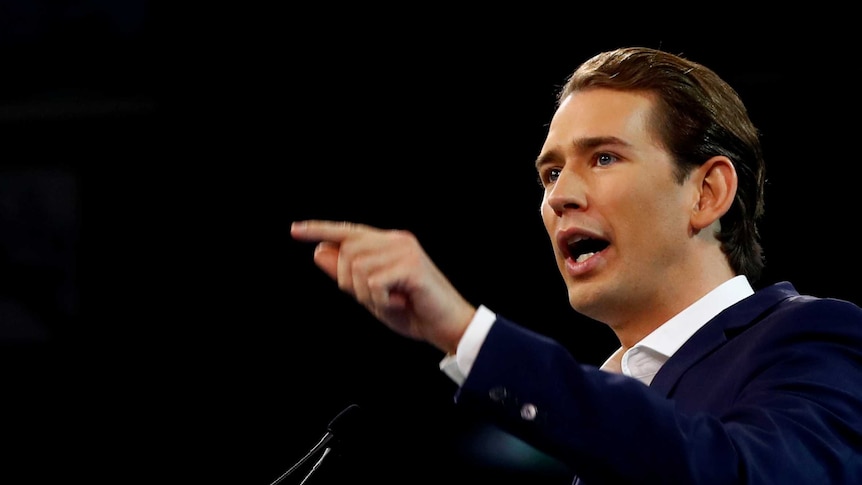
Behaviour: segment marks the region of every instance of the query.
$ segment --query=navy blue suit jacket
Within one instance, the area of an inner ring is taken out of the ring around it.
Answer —
[[[492,327],[468,377],[456,394],[456,403],[493,417],[498,426],[568,465],[576,473],[575,483],[592,484],[862,484],[862,309],[848,301],[801,296],[790,283],[784,282],[767,287],[722,312],[700,329],[664,364],[649,387],[634,379],[579,363],[558,343],[499,317]]]

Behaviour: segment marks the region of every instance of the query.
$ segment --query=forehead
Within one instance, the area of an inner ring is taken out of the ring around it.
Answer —
[[[567,137],[602,136],[615,136],[625,139],[651,138],[650,115],[655,104],[655,99],[650,93],[638,91],[623,91],[600,88],[594,88],[573,92],[563,99],[550,124],[550,134],[556,134]]]

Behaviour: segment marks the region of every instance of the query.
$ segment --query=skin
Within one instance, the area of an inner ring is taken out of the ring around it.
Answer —
[[[736,173],[729,158],[717,156],[708,160],[681,184],[674,181],[672,159],[650,129],[649,115],[654,103],[650,95],[597,88],[573,93],[561,103],[552,120],[536,164],[545,191],[540,211],[573,309],[612,327],[625,350],[697,299],[735,275],[714,236],[720,216],[730,208],[737,185]],[[316,265],[388,327],[403,336],[426,341],[445,352],[452,354],[477,308],[465,300],[431,260],[412,233],[400,230],[386,230],[351,222],[314,220],[293,222],[290,235],[298,241],[318,242],[313,256]],[[580,234],[609,241],[611,245],[579,264],[569,257],[566,241]]]
[[[340,289],[351,295],[389,328],[403,336],[428,342],[447,353],[455,353],[459,341],[477,309],[463,298],[431,260],[412,233],[400,230],[384,230],[357,223],[313,220],[294,222],[291,226],[291,237],[304,241],[319,241],[314,253],[314,263],[336,281]]]
[[[542,218],[553,245],[558,267],[567,286],[570,304],[575,310],[611,326],[625,349],[632,346],[668,319],[734,275],[713,234],[719,217],[730,207],[736,187],[736,175],[731,162],[725,157],[712,158],[680,185],[674,178],[672,158],[649,128],[653,100],[648,94],[598,89],[573,93],[563,101],[554,116],[536,164],[539,175],[545,188],[541,209]],[[565,242],[580,233],[607,240],[610,245],[584,262],[576,263],[569,257]]]

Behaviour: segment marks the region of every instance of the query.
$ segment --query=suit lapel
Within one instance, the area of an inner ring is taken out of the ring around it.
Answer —
[[[670,396],[677,382],[687,370],[728,341],[758,321],[770,309],[782,300],[799,294],[789,282],[781,282],[765,288],[724,310],[700,329],[673,354],[657,373],[650,386],[665,396]]]

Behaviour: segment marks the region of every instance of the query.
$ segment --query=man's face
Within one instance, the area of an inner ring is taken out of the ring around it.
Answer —
[[[689,276],[684,269],[690,232],[689,214],[695,197],[691,183],[679,184],[674,179],[672,160],[649,125],[653,100],[648,94],[599,89],[593,89],[568,95],[554,115],[536,165],[545,190],[541,208],[542,217],[553,246],[558,266],[567,286],[571,306],[581,313],[615,327],[623,325],[657,305]]]

